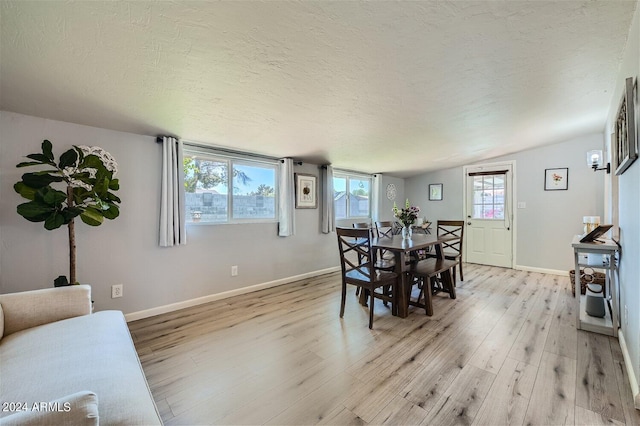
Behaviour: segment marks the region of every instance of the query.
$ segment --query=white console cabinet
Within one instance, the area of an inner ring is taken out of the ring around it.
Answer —
[[[581,236],[575,236],[572,242],[575,260],[575,288],[577,308],[577,328],[583,330],[604,334],[617,337],[619,325],[618,291],[614,274],[616,270],[616,254],[620,248],[614,240],[604,239],[589,243],[580,243]],[[581,285],[580,281],[581,275],[579,271],[587,267],[605,273],[605,317],[601,318],[590,316],[585,312],[586,296],[580,294]]]

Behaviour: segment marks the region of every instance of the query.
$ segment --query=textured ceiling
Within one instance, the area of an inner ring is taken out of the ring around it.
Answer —
[[[0,83],[0,109],[37,116],[147,135],[172,134],[188,140],[279,157],[288,156],[315,163],[328,162],[339,168],[404,176],[454,166],[564,140],[603,129],[622,54],[637,1],[551,1],[295,2],[190,2],[1,1]]]

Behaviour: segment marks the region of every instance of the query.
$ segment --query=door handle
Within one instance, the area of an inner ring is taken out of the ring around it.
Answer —
[[[467,222],[467,225],[471,225],[471,222]]]

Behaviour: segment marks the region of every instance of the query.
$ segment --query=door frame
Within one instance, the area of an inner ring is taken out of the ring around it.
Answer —
[[[468,194],[468,173],[469,169],[486,169],[486,171],[499,170],[506,166],[510,167],[512,174],[511,186],[509,191],[512,203],[511,220],[511,224],[512,230],[511,237],[511,269],[514,269],[517,264],[517,252],[516,248],[517,240],[517,183],[516,160],[507,160],[491,163],[483,163],[466,165],[462,167],[463,177],[463,217],[465,221],[465,227],[468,220],[467,216]],[[465,243],[463,261],[467,262],[467,239],[465,239]]]

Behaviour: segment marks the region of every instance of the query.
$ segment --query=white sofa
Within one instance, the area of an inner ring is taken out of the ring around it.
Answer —
[[[0,425],[97,425],[156,425],[162,423],[149,389],[122,312],[114,311],[91,312],[91,290],[89,286],[81,285],[0,295],[0,405]]]

